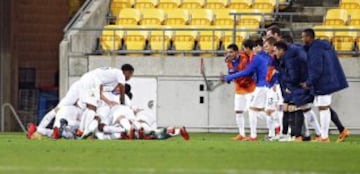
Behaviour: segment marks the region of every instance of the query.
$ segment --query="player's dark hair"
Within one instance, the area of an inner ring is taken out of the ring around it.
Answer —
[[[254,43],[253,40],[249,39],[245,39],[247,40],[244,40],[243,45],[244,48],[252,49],[254,47]]]
[[[132,65],[128,64],[124,64],[123,66],[122,64],[121,70],[124,71],[129,71],[133,72],[134,71],[134,67]]]
[[[313,39],[315,38],[315,33],[313,29],[309,28],[308,28],[304,30],[303,29],[303,33],[307,34],[305,35],[308,36]]]
[[[277,49],[281,49],[285,51],[287,51],[288,47],[286,43],[283,41],[278,41],[280,42],[276,42],[274,45]]]
[[[265,39],[267,40],[263,41],[266,42],[271,45],[273,45],[277,42],[275,38],[273,37],[269,37]]]
[[[282,37],[282,41],[286,42],[286,43],[290,44],[294,43],[293,37],[289,35],[285,35],[283,36]]]
[[[254,41],[254,47],[259,46],[263,47],[263,40],[262,39],[258,39]]]
[[[279,36],[281,36],[281,32],[279,27],[274,25],[270,27],[266,30],[268,31],[272,31],[271,32],[273,35],[276,34]]]
[[[227,49],[231,49],[235,51],[238,51],[239,49],[237,45],[233,43],[233,44],[228,45],[227,48]]]

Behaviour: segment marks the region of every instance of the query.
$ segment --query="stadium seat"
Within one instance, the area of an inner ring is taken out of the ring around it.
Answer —
[[[332,39],[334,35],[334,32],[332,31],[318,31],[318,29],[331,29],[334,27],[330,26],[320,25],[319,26],[315,26],[313,27],[315,32],[315,36],[317,39],[326,40],[331,42]]]
[[[205,3],[205,0],[183,0],[181,7],[181,8],[188,9],[198,9],[203,7]]]
[[[230,2],[228,6],[228,9],[247,9],[251,7],[252,1],[253,0],[230,0]]]
[[[283,10],[287,8],[289,5],[291,3],[286,0],[280,0],[278,1],[279,3],[279,10]]]
[[[214,27],[210,26],[212,27],[200,27],[203,29],[214,29],[214,31],[199,31],[199,35],[198,39],[199,49],[202,50],[215,50],[219,49],[220,38],[221,39],[223,35],[223,32],[219,31],[215,31],[220,27]]]
[[[261,23],[262,21],[263,23],[263,17],[260,15],[241,15],[239,21],[238,25],[243,26],[254,26],[259,27]],[[249,9],[241,12],[252,13],[261,13],[261,11],[257,9]]]
[[[349,31],[336,31],[333,37],[332,43],[333,43],[335,50],[340,51],[351,51],[353,50],[355,41],[357,36],[357,32],[355,31],[350,31],[351,29],[355,29],[355,27],[347,26],[343,26],[345,27],[336,27],[336,29],[349,29]]]
[[[213,10],[215,15],[214,21],[214,25],[217,26],[233,26],[234,24],[234,19],[233,15],[230,15],[230,12],[236,12],[236,10],[226,9],[215,9],[217,10]]]
[[[124,39],[126,47],[126,50],[144,50],[146,45],[146,41],[148,37],[149,33],[149,31],[145,31],[141,30],[138,31],[134,30],[129,30],[125,32],[125,34]],[[143,28],[145,27],[140,27]]]
[[[135,3],[134,7],[139,9],[143,9],[154,8],[158,5],[158,0],[136,0]]]
[[[121,26],[113,25],[106,25],[104,28],[100,37],[100,44],[102,48],[102,50],[108,51],[111,50],[118,50],[121,48],[122,44],[122,40],[124,33],[124,31],[116,30],[110,30],[113,29],[122,28]]]
[[[173,31],[168,31],[162,30],[164,31],[150,31],[149,41],[149,45],[151,50],[168,50],[170,47],[170,40],[172,39]],[[148,28],[161,28],[165,29],[168,28],[172,28],[168,26],[145,26]]]
[[[344,9],[332,9],[328,10],[326,15],[324,23],[325,25],[336,26],[346,25],[346,24],[348,20],[348,14],[346,10]]]
[[[341,0],[340,3],[340,8],[345,9],[360,9],[360,0]]]
[[[207,0],[204,8],[211,9],[222,9],[226,8],[228,4],[228,0]]]
[[[254,9],[257,9],[261,11],[261,12],[268,13],[272,13],[274,10],[276,4],[276,0],[255,0],[252,5],[253,10]]]
[[[190,25],[197,26],[209,26],[211,25],[214,18],[214,14],[212,10],[208,9],[190,9],[189,11],[191,15],[191,18]]]
[[[185,50],[190,51],[188,50],[193,50],[195,46],[195,41],[197,40],[198,36],[198,31],[191,30],[189,31],[175,31],[173,37],[173,41],[174,49],[177,50]],[[186,28],[193,29],[192,27],[188,27]]]
[[[349,21],[349,25],[352,26],[360,26],[360,9],[355,9],[357,10],[348,10],[348,13],[350,17]]]
[[[222,43],[223,41],[223,48],[227,48],[227,46],[233,43],[233,32],[231,31],[225,31],[224,34],[223,39]],[[245,31],[240,31],[236,32],[236,43],[240,49],[242,46],[242,42],[248,37],[249,33]],[[248,29],[250,28],[242,27],[240,27],[238,28],[236,29]]]
[[[131,8],[133,6],[134,2],[134,0],[113,0],[110,6],[111,10],[113,16],[118,16],[118,15],[122,9],[127,8]]]
[[[183,26],[187,24],[188,23],[190,14],[188,10],[184,9],[167,9],[163,11],[165,11],[167,15],[165,16],[167,16],[164,22],[164,25],[179,26]]]
[[[121,10],[116,22],[116,24],[121,25],[137,25],[141,18],[141,13],[138,9],[126,8]]]
[[[158,6],[158,8],[163,9],[174,9],[178,8],[181,4],[181,0],[160,0]]]
[[[162,25],[163,22],[165,18],[165,12],[163,10],[159,9],[143,9],[141,10],[142,14],[142,19],[140,20],[140,24],[143,25]]]

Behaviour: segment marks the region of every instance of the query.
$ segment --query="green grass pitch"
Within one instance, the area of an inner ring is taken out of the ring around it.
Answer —
[[[133,141],[126,140],[120,141],[110,141],[88,140],[77,141],[63,140],[27,140],[23,134],[15,133],[1,133],[0,138],[0,173],[74,173],[78,174],[83,173],[177,173],[195,174],[200,173],[204,174],[221,173],[229,174],[242,173],[262,174],[281,173],[360,173],[360,136],[350,136],[345,143],[329,143],[325,144],[308,142],[304,143],[256,142],[242,142],[232,141],[231,137],[235,134],[222,134],[192,133],[190,141],[184,141],[180,136],[168,140],[150,141],[143,140]],[[333,135],[332,140],[337,139]]]

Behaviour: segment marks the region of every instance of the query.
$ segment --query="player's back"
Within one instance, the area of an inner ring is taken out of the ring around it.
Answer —
[[[125,78],[122,71],[120,69],[108,67],[101,67],[89,72],[89,76],[90,75],[98,79],[102,84],[107,85],[119,83],[125,84]]]
[[[255,55],[252,63],[254,67],[255,73],[256,82],[257,86],[267,86],[266,76],[267,76],[268,69],[268,65],[270,58],[268,54],[263,51],[261,51],[261,52]]]

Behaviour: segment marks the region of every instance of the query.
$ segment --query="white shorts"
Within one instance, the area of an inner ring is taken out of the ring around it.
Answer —
[[[235,94],[234,99],[234,110],[237,111],[243,111],[243,112],[247,111],[249,102],[251,98],[251,94]]]
[[[110,116],[111,110],[110,106],[105,105],[105,106],[98,107],[96,111],[96,115],[100,117],[101,121],[101,123],[108,125],[109,125],[111,121],[109,121],[110,119],[108,118],[112,116]]]
[[[266,104],[267,92],[268,91],[267,87],[256,87],[255,91],[251,94],[251,98],[250,100],[249,107],[260,108],[265,108]]]
[[[79,106],[84,107],[85,103],[87,103],[91,104],[95,106],[98,106],[98,102],[100,101],[100,88],[101,82],[95,77],[90,74],[86,73],[81,77],[80,82],[79,105]]]
[[[63,119],[67,120],[69,126],[77,126],[80,124],[80,120],[82,112],[83,111],[79,108],[75,106],[62,106],[58,111],[55,117],[54,127],[60,127],[60,120]]]
[[[111,113],[112,111],[112,123],[114,124],[118,118],[118,117],[123,116],[128,119],[131,120],[136,120],[135,114],[134,114],[133,110],[129,107],[122,105],[118,105],[113,107]]]
[[[314,106],[318,107],[321,106],[329,106],[331,105],[332,97],[331,95],[317,95],[319,96],[315,96],[314,101]]]
[[[268,88],[268,90],[266,96],[266,103],[265,110],[276,110],[276,106],[277,106],[278,99],[276,91],[275,92],[272,88]]]

